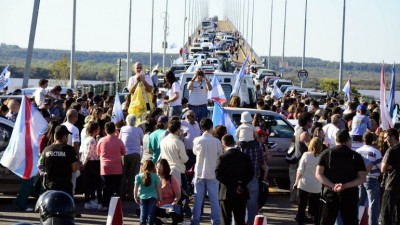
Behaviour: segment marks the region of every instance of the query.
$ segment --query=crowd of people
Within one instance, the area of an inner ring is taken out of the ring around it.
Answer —
[[[193,225],[199,224],[204,205],[204,198],[207,194],[211,207],[211,224],[231,224],[233,219],[238,224],[251,224],[265,202],[261,200],[263,185],[268,186],[268,163],[271,158],[267,143],[269,132],[263,124],[259,114],[253,116],[247,111],[243,112],[235,135],[227,134],[226,127],[216,124],[207,117],[208,93],[213,88],[201,70],[197,70],[188,84],[189,96],[185,119],[180,117],[185,104],[180,86],[172,71],[166,73],[164,82],[168,91],[162,102],[158,102],[156,88],[150,76],[142,72],[142,64],[138,61],[134,66],[134,74],[128,81],[129,96],[122,107],[125,117],[123,121],[112,122],[114,98],[105,91],[100,95],[69,90],[64,98],[60,95],[61,87],[57,86],[50,91],[46,90],[49,81],[43,79],[39,81],[39,86],[32,99],[49,124],[39,143],[39,166],[44,190],[61,190],[73,196],[76,189],[76,181],[79,176],[83,177],[84,209],[107,211],[111,197],[117,195],[123,200],[139,204],[140,224],[163,224],[159,217],[171,217],[174,225],[182,222],[184,217],[190,217]],[[336,220],[344,224],[358,224],[358,206],[367,201],[369,206],[369,224],[389,224],[400,221],[400,214],[396,214],[396,208],[400,207],[399,197],[400,180],[399,175],[400,157],[399,132],[393,128],[385,131],[378,127],[380,120],[380,112],[377,102],[360,101],[356,98],[349,102],[331,97],[319,101],[290,95],[277,99],[263,93],[258,96],[257,109],[275,111],[288,119],[298,120],[292,140],[295,151],[296,160],[289,163],[289,175],[291,183],[290,202],[298,202],[298,211],[295,219],[297,223],[334,224]],[[1,115],[15,122],[19,109],[19,101],[10,98],[1,108]],[[23,210],[27,209],[21,193],[13,203]],[[234,95],[228,105],[232,107],[242,107],[240,98]],[[193,195],[193,208],[188,207]]]

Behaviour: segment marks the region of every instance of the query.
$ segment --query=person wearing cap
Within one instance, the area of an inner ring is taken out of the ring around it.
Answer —
[[[371,129],[371,125],[369,116],[365,115],[367,111],[366,107],[362,104],[361,104],[357,106],[357,108],[356,115],[353,117],[351,130],[350,134],[352,138],[352,140],[357,142],[361,142],[363,134],[368,130],[366,129]]]
[[[201,69],[197,69],[194,74],[194,77],[188,83],[187,87],[189,91],[188,107],[189,109],[194,111],[197,116],[197,121],[200,122],[202,118],[207,117],[208,113],[207,105],[208,101],[208,91],[212,91],[212,85],[211,85],[209,80],[206,78],[204,73]]]
[[[44,184],[46,190],[58,190],[63,191],[67,193],[71,196],[73,196],[73,186],[71,181],[72,173],[78,170],[79,164],[78,160],[79,160],[74,148],[67,144],[68,140],[68,136],[71,135],[67,127],[63,125],[58,125],[55,129],[54,137],[55,141],[54,143],[46,147],[40,157],[38,166],[41,173],[45,174],[44,178],[45,180]]]
[[[39,86],[39,88],[37,88],[33,95],[35,100],[35,102],[38,107],[41,106],[46,97],[50,97],[48,95],[48,91],[46,89],[48,86],[48,80],[46,79],[40,79],[38,84]]]
[[[149,151],[152,152],[152,159],[153,163],[156,163],[157,162],[160,155],[160,148],[161,138],[164,134],[168,125],[168,117],[163,115],[161,116],[159,116],[157,120],[156,130],[150,134],[149,139]]]

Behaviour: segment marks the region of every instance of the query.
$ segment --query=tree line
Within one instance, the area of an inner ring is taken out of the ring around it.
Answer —
[[[126,59],[126,52],[89,52],[77,51],[75,56],[76,60],[75,66],[77,72],[76,77],[83,80],[92,80],[115,81],[118,71],[117,61],[121,58]],[[34,49],[32,57],[32,65],[30,73],[30,78],[49,78],[60,77],[55,67],[61,61],[69,68],[70,51],[65,50],[43,49]],[[377,63],[367,63],[345,62],[344,65],[343,86],[351,74],[353,84],[359,89],[379,89],[379,77],[381,69],[381,64]],[[317,87],[322,78],[338,79],[339,67],[339,62],[328,61],[316,58],[305,58],[305,68],[309,71],[309,76],[303,86],[309,88]],[[23,78],[24,64],[26,58],[27,50],[15,45],[0,44],[0,71],[4,66],[9,65],[13,77]],[[297,77],[297,73],[301,66],[301,57],[286,57],[289,67],[285,69],[283,78],[292,79],[295,84],[300,85],[300,82]],[[149,64],[150,53],[139,52],[137,53],[132,53],[132,62],[141,61],[145,66]],[[279,62],[282,57],[271,57],[271,68],[279,72]],[[162,65],[162,54],[156,52],[153,56],[153,65],[157,64]],[[176,59],[179,54],[167,54],[167,67],[169,68],[171,58]],[[386,65],[385,70],[387,74],[386,80],[390,82],[391,65]],[[397,79],[397,87],[400,87],[400,79]],[[261,58],[268,58],[262,55]]]

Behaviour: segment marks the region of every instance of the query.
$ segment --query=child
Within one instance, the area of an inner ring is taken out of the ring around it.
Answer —
[[[236,137],[238,138],[239,142],[240,143],[247,142],[251,142],[255,140],[256,135],[256,131],[255,127],[252,123],[253,120],[251,114],[247,111],[246,111],[241,114],[241,118],[240,122],[243,123],[239,126],[238,127],[236,131]]]
[[[134,194],[135,201],[140,205],[140,224],[146,224],[153,225],[155,217],[155,210],[157,201],[161,201],[161,190],[160,181],[159,177],[155,174],[155,167],[154,163],[150,160],[146,160],[142,168],[142,172],[136,175],[135,179]]]

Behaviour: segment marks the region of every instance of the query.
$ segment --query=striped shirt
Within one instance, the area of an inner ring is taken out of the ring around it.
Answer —
[[[208,103],[208,94],[207,85],[205,80],[201,81],[203,82],[192,81],[193,83],[192,90],[189,91],[189,95],[188,104],[191,105],[197,106],[202,105],[204,105]]]
[[[372,146],[368,145],[363,145],[363,146],[357,149],[356,152],[358,153],[364,158],[373,163],[373,166],[367,177],[371,177],[378,178],[379,174],[380,176],[382,157],[381,152],[377,149]]]

